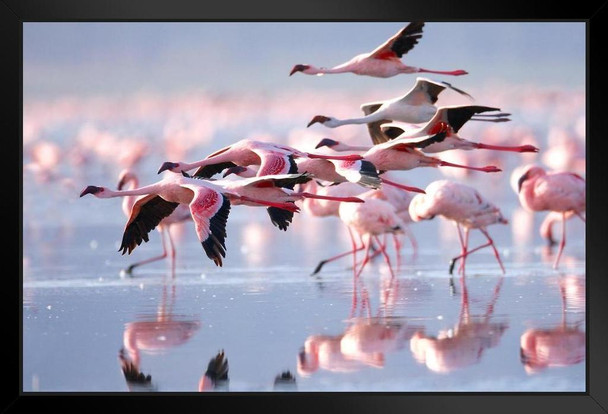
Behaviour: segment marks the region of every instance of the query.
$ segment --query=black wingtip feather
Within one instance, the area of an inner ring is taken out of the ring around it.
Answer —
[[[286,231],[290,223],[292,222],[294,214],[293,212],[281,208],[273,207],[268,207],[267,211],[273,225],[277,227],[281,230]]]
[[[222,267],[223,263],[222,258],[226,256],[226,248],[225,244],[226,232],[226,225],[231,206],[227,197],[222,194],[222,205],[213,217],[210,218],[209,231],[209,235],[206,240],[202,241],[202,246],[208,258],[209,258],[215,262],[216,266]]]
[[[377,189],[381,187],[381,180],[378,172],[374,164],[365,160],[361,160],[361,166],[360,171],[361,177],[358,183],[363,186],[370,188]]]

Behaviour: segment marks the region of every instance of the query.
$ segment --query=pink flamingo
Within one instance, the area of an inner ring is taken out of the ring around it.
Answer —
[[[418,140],[422,137],[436,138],[420,148],[425,153],[434,153],[457,149],[466,150],[480,149],[516,152],[539,152],[538,148],[532,145],[508,146],[491,145],[483,143],[470,141],[459,136],[458,132],[462,126],[474,116],[487,116],[487,118],[479,118],[489,122],[505,122],[510,120],[505,113],[480,115],[485,112],[500,111],[500,109],[492,107],[473,105],[465,106],[448,106],[440,107],[432,118],[424,125],[416,129],[412,129],[397,123],[387,123],[381,127],[384,134],[396,141],[408,142],[408,140]]]
[[[361,199],[365,200],[365,202],[356,206],[352,205],[341,204],[339,208],[339,216],[342,221],[347,227],[351,236],[353,261],[354,265],[353,271],[356,279],[357,279],[370,259],[370,251],[372,240],[380,246],[380,250],[388,266],[392,278],[394,275],[390,260],[383,243],[379,240],[378,236],[388,233],[393,233],[403,231],[403,223],[401,219],[397,214],[395,206],[389,202],[375,197],[376,190],[371,190],[357,196]],[[365,248],[365,256],[357,271],[356,252]],[[354,239],[353,232],[357,234],[362,244],[361,248],[357,246]]]
[[[294,202],[306,197],[331,199],[336,201],[355,202],[363,202],[355,197],[344,198],[320,196],[304,192],[296,192],[284,187],[311,180],[310,176],[303,174],[291,174],[257,177],[235,181],[219,180],[212,182],[183,175],[173,174],[166,174],[162,180],[144,187],[128,190],[114,191],[104,187],[88,186],[81,192],[80,197],[90,193],[99,198],[107,198],[146,195],[137,200],[132,209],[130,218],[126,225],[119,251],[131,253],[133,249],[143,241],[148,241],[147,233],[154,229],[163,218],[171,214],[179,204],[188,204],[199,239],[208,257],[218,266],[222,266],[222,259],[226,253],[225,239],[226,235],[226,224],[231,205],[269,206],[290,212],[300,211]],[[291,221],[291,217],[278,216],[270,218],[277,221],[277,226],[286,225],[286,220]]]
[[[562,216],[562,234],[558,252],[552,267],[557,269],[561,255],[566,243],[566,222],[568,214],[575,214],[585,223],[584,215],[586,208],[586,180],[577,174],[568,172],[548,172],[538,165],[528,165],[522,169],[517,184],[517,190],[520,203],[526,210],[534,212],[543,211],[559,212]]]
[[[472,99],[470,95],[446,82],[440,81],[434,81],[426,78],[418,77],[415,84],[405,95],[383,101],[364,103],[360,107],[365,116],[359,118],[339,119],[322,115],[316,115],[306,127],[319,123],[330,128],[335,128],[343,125],[358,124],[366,124],[371,138],[374,144],[385,142],[390,139],[381,131],[381,125],[393,121],[399,121],[411,124],[419,124],[429,121],[437,111],[435,104],[439,95],[444,89],[449,88]]]
[[[348,182],[355,183],[365,188],[376,189],[380,188],[383,183],[400,189],[406,191],[421,192],[425,191],[415,186],[409,186],[389,180],[384,177],[380,177],[379,173],[374,164],[366,160],[356,160],[352,161],[315,158],[299,158],[296,162],[298,172],[313,174],[315,179],[329,183],[336,184]],[[227,169],[224,176],[234,173],[242,177],[260,176],[259,169],[255,170],[249,167],[234,166]]]
[[[297,166],[294,159],[299,157],[353,161],[360,160],[361,156],[356,155],[340,156],[333,156],[303,152],[291,147],[257,140],[243,139],[229,146],[223,148],[211,154],[204,159],[193,163],[179,162],[164,162],[158,170],[159,174],[166,170],[176,173],[186,172],[194,168],[198,168],[192,176],[204,178],[209,178],[229,167],[240,166],[259,165],[256,176],[284,174],[297,172]]]
[[[428,220],[440,215],[456,224],[461,246],[461,254],[452,259],[449,270],[451,275],[456,261],[462,259],[460,270],[464,276],[465,261],[470,254],[487,246],[491,247],[503,273],[505,272],[501,259],[492,239],[486,229],[488,225],[499,223],[504,224],[509,223],[503,216],[499,208],[480,195],[477,190],[467,185],[447,180],[438,180],[429,184],[424,195],[420,194],[415,196],[411,202],[409,208],[410,215],[414,221]],[[468,249],[468,237],[471,229],[479,229],[483,235],[487,238],[488,242],[472,249]],[[464,238],[462,232],[461,227],[464,227]]]
[[[198,391],[202,392],[207,391],[213,391],[223,389],[227,390],[229,381],[228,372],[229,374],[229,368],[228,361],[223,350],[220,350],[215,356],[210,359],[206,370],[199,380]]]
[[[349,72],[354,74],[384,78],[391,77],[403,73],[407,74],[423,72],[457,76],[468,74],[465,70],[442,71],[432,70],[410,66],[403,64],[400,59],[417,44],[422,35],[422,30],[425,22],[411,22],[405,27],[371,52],[359,54],[348,61],[332,68],[318,68],[312,65],[304,64],[298,64],[293,67],[290,73],[290,76],[297,72],[301,72],[310,75],[315,75],[345,73]]]
[[[500,172],[501,170],[494,166],[476,167],[453,163],[434,157],[427,156],[420,149],[437,139],[433,137],[424,137],[415,140],[401,141],[390,141],[375,145],[371,147],[350,145],[326,138],[322,140],[317,144],[317,148],[327,146],[336,151],[363,151],[362,155],[363,159],[372,163],[381,173],[386,171],[395,170],[408,170],[419,167],[431,167],[435,168],[445,166],[485,172]],[[382,180],[386,183],[386,178]]]
[[[190,211],[186,205],[180,203],[172,213],[160,221],[157,228],[161,236],[161,243],[163,250],[163,254],[130,265],[124,272],[127,274],[131,274],[134,268],[141,265],[164,259],[168,256],[168,253],[166,244],[169,243],[172,274],[174,274],[175,268],[175,260],[176,252],[174,243],[171,234],[171,226],[191,219]],[[119,178],[118,190],[121,190],[129,184],[131,189],[138,187],[139,183],[137,175],[131,169],[125,169],[120,173]],[[122,207],[124,214],[128,219],[131,215],[132,210],[138,198],[135,196],[125,196],[122,203]]]

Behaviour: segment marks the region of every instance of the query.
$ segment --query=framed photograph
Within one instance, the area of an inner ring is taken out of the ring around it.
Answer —
[[[0,5],[8,86],[7,136],[20,136],[17,146],[19,210],[19,280],[6,290],[8,312],[18,310],[16,375],[18,392],[3,397],[3,412],[21,412],[41,403],[46,408],[135,407],[198,410],[209,405],[223,409],[249,401],[283,409],[415,412],[607,412],[605,298],[608,288],[598,260],[604,247],[603,189],[588,191],[602,179],[602,152],[595,147],[601,136],[604,74],[598,71],[598,35],[607,14],[600,1],[557,12],[525,1],[506,4],[420,5],[356,3],[345,5],[304,2],[288,6],[277,2],[217,4],[142,2],[92,4],[5,0]]]

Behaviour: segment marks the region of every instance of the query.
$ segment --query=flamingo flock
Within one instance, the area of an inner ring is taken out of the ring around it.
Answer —
[[[416,247],[408,225],[440,216],[454,223],[457,229],[461,250],[451,261],[448,270],[450,274],[459,260],[459,272],[464,276],[466,259],[471,254],[485,247],[491,248],[502,272],[506,271],[497,248],[487,229],[492,224],[508,224],[499,207],[473,186],[448,179],[416,184],[414,174],[407,184],[389,177],[392,171],[408,172],[423,167],[460,169],[476,173],[499,173],[503,170],[495,165],[476,165],[447,161],[443,153],[482,151],[492,152],[537,153],[540,149],[533,142],[515,145],[502,145],[465,138],[459,134],[468,121],[500,123],[511,122],[510,114],[495,106],[475,105],[436,105],[441,91],[450,90],[473,101],[472,96],[448,82],[418,77],[409,91],[403,96],[359,105],[364,117],[342,119],[316,114],[306,127],[318,124],[332,129],[345,125],[365,125],[371,144],[351,145],[326,136],[316,143],[314,153],[278,142],[251,137],[242,139],[193,161],[164,161],[156,171],[163,178],[151,184],[140,186],[133,175],[123,175],[118,190],[89,184],[80,192],[80,197],[90,194],[98,198],[124,197],[127,218],[119,251],[130,254],[136,247],[149,240],[148,234],[156,228],[168,239],[171,249],[168,255],[163,239],[163,255],[133,264],[128,269],[170,256],[173,270],[175,266],[175,250],[169,231],[171,223],[191,220],[205,255],[220,268],[229,257],[226,245],[228,219],[233,206],[265,207],[273,226],[286,232],[298,213],[323,217],[338,217],[348,230],[351,238],[351,249],[320,262],[313,274],[317,274],[326,263],[351,254],[353,261],[353,274],[356,280],[375,255],[382,255],[393,277],[394,272],[387,248],[387,237],[392,237],[397,254],[401,248],[400,235],[406,234]],[[585,221],[585,180],[579,174],[568,172],[553,173],[531,166],[516,177],[518,200],[527,211],[553,211],[553,220],[562,220],[562,239],[553,267],[557,268],[565,243],[565,221],[574,215]],[[349,73],[385,79],[401,74],[427,73],[455,76],[468,75],[464,70],[440,71],[405,65],[400,59],[422,39],[424,22],[412,22],[371,52],[361,54],[344,63],[328,69],[306,64],[295,64],[289,75],[299,72],[310,75]],[[469,249],[468,238],[471,229],[478,229],[487,239],[486,243]],[[174,152],[181,157],[193,153],[189,150]],[[356,253],[364,250],[364,259],[358,263]],[[543,230],[551,237],[551,220]],[[129,181],[133,184],[129,189],[121,188]]]

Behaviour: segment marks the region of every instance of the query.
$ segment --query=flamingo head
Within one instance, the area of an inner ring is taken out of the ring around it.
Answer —
[[[528,180],[545,175],[546,171],[542,167],[535,165],[530,165],[525,167],[521,170],[521,174],[517,181],[517,193],[521,192],[522,187],[524,183]]]
[[[162,164],[157,173],[158,174],[159,174],[164,171],[170,171],[175,173],[179,173],[183,170],[187,170],[191,168],[185,168],[184,163],[178,162],[171,162],[167,161]]]
[[[335,118],[328,117],[323,115],[317,115],[312,118],[312,119],[307,125],[307,127],[309,127],[314,124],[317,123],[325,124],[326,122],[331,121]]]
[[[119,177],[119,181],[117,187],[118,191],[123,190],[123,189],[127,183],[132,182],[136,183],[137,182],[137,178],[135,174],[135,173],[128,169],[124,169],[120,174]]]
[[[305,71],[309,69],[310,69],[310,65],[298,64],[296,64],[292,69],[289,75],[290,76],[297,72],[301,72],[306,73]]]
[[[109,198],[110,196],[107,188],[89,185],[85,188],[84,188],[80,194],[80,198],[88,194],[91,194],[99,198]]]
[[[315,149],[317,149],[325,146],[329,148],[335,147],[335,146],[340,144],[339,142],[328,138],[323,138],[315,147]]]
[[[243,166],[235,166],[226,169],[223,175],[223,179],[224,178],[232,174],[238,175],[248,171],[248,168]]]

